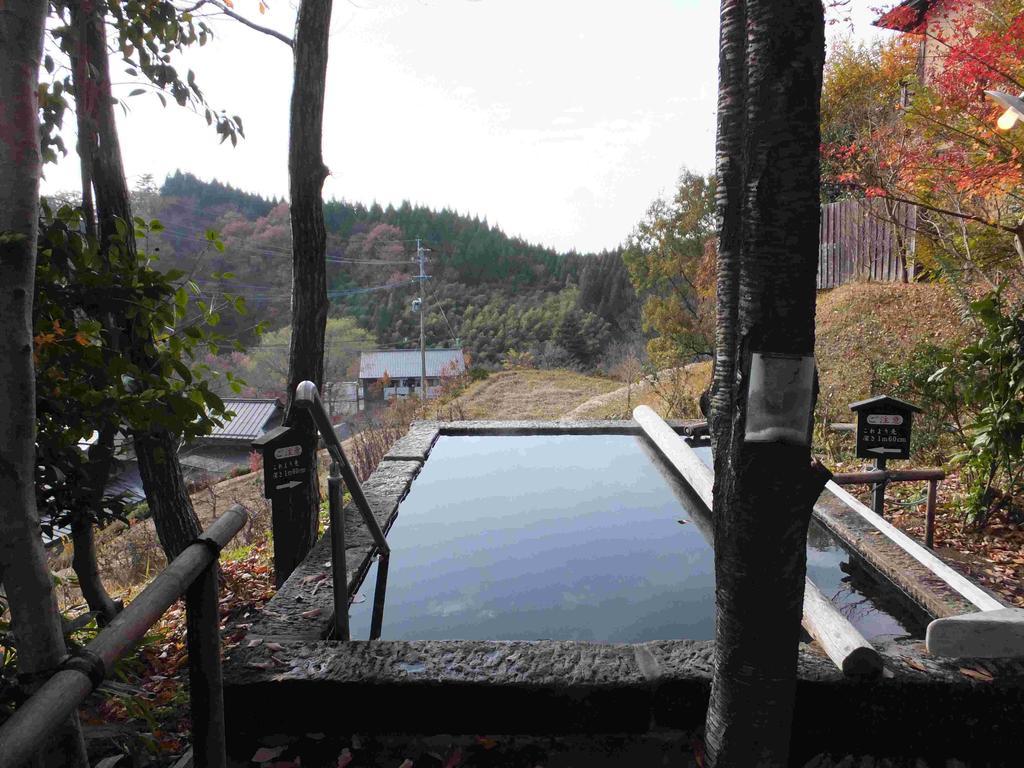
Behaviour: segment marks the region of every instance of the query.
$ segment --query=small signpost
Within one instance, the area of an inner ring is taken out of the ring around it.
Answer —
[[[306,554],[301,545],[301,533],[299,529],[303,519],[302,511],[307,501],[303,491],[311,484],[315,469],[315,436],[311,438],[305,430],[296,427],[282,426],[269,431],[252,442],[252,448],[262,454],[264,475],[264,496],[271,500],[273,533],[274,539],[275,579],[279,586]]]
[[[311,457],[298,430],[292,427],[281,426],[267,432],[252,442],[253,449],[261,452],[263,458],[264,480],[264,497],[270,498],[290,491],[307,480],[312,467]]]
[[[850,404],[850,409],[857,414],[856,443],[856,454],[858,458],[874,459],[876,469],[885,471],[887,459],[909,459],[910,453],[913,414],[922,412],[920,408],[904,401],[888,396],[878,396]],[[874,511],[881,516],[883,511],[886,481],[875,483],[873,503]]]

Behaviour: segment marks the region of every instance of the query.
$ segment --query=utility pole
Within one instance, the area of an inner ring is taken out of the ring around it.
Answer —
[[[420,237],[416,239],[417,252],[417,256],[419,267],[419,298],[420,332],[421,370],[421,394],[423,399],[426,400],[428,395],[426,366],[425,345],[424,297],[424,282],[427,276],[425,270],[425,254],[427,249],[422,248]]]

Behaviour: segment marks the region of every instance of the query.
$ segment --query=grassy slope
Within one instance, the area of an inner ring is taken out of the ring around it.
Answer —
[[[559,419],[585,400],[618,389],[622,384],[610,379],[586,375],[566,370],[520,370],[499,372],[472,384],[458,399],[466,419]]]
[[[921,342],[945,345],[954,344],[963,334],[955,302],[948,288],[935,284],[912,284],[908,285],[867,283],[848,285],[819,295],[817,307],[817,339],[816,352],[821,380],[820,405],[829,410],[833,420],[851,420],[847,404],[870,395],[874,369],[880,364],[905,358]]]
[[[955,301],[946,286],[931,284],[890,284],[863,283],[849,285],[819,294],[817,303],[816,352],[821,380],[820,406],[828,409],[831,420],[850,420],[849,403],[871,395],[873,373],[880,364],[904,358],[920,343],[952,345],[964,335]],[[622,390],[579,405],[573,412],[573,418],[627,418],[626,391]],[[688,367],[689,376],[682,384],[690,397],[697,398],[710,381],[710,363]],[[665,415],[664,401],[647,385],[633,392],[632,405],[644,403]],[[672,414],[683,419],[695,414]]]

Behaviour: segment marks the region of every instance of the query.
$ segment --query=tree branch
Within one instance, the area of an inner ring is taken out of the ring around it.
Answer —
[[[1017,234],[1017,229],[994,222],[988,220],[981,217],[965,213],[960,213],[926,203],[920,202],[885,194],[884,198],[895,202],[899,202],[925,209],[940,214],[966,220],[972,221],[1013,234]]]
[[[204,4],[208,3],[214,6],[227,16],[254,30],[275,38],[286,44],[290,47],[294,47],[292,39],[281,33],[273,29],[259,25],[234,11],[219,0],[199,0],[190,10],[195,11]]]

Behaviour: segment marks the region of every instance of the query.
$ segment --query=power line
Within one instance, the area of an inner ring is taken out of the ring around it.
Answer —
[[[434,304],[438,309],[450,333],[450,337],[457,347],[459,344],[459,339],[451,325],[440,303],[436,298],[432,290],[428,288],[428,292]]]

